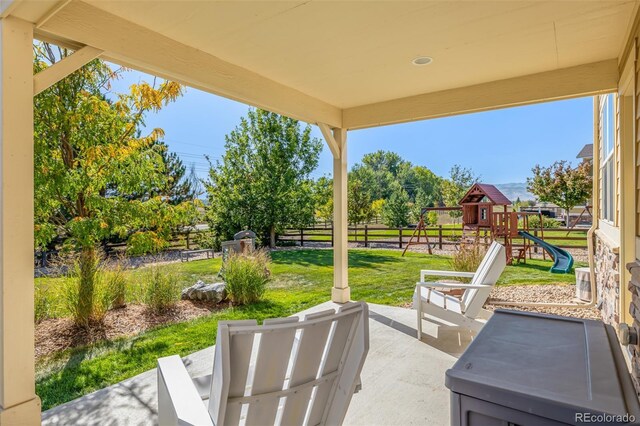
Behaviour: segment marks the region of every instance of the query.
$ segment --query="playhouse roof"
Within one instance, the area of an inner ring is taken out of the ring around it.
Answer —
[[[586,144],[581,150],[576,157],[576,158],[587,159],[592,159],[593,157],[593,144]]]
[[[471,187],[460,201],[460,205],[468,203],[479,203],[485,196],[495,205],[512,205],[511,201],[497,188],[493,185],[481,183],[476,183]]]

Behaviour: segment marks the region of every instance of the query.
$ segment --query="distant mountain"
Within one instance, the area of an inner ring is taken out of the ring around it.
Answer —
[[[513,202],[515,202],[519,197],[521,201],[530,200],[535,200],[535,196],[527,191],[526,187],[526,183],[522,182],[523,183],[516,183],[494,184],[494,186],[500,190],[507,198]]]

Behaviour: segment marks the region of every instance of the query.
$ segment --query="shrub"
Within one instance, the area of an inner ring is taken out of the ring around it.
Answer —
[[[551,228],[558,228],[561,226],[559,221],[555,219],[546,216],[542,216],[543,218],[543,222],[542,224],[544,229]],[[540,217],[537,215],[532,215],[528,217],[528,224],[530,229],[540,229]],[[518,225],[522,226],[522,222]]]
[[[452,269],[458,271],[475,272],[484,257],[486,250],[477,240],[472,244],[462,244],[457,252],[454,253],[450,262]]]
[[[212,249],[216,251],[221,251],[221,244],[220,237],[211,231],[200,231],[195,234],[194,240],[198,247],[202,249]]]
[[[179,299],[181,289],[178,275],[174,269],[166,266],[161,268],[157,266],[149,266],[143,274],[143,288],[144,292],[143,297],[144,302],[150,310],[157,312],[163,311],[174,306]]]
[[[243,304],[249,304],[260,300],[264,294],[270,273],[268,268],[270,261],[268,252],[264,250],[257,250],[247,254],[232,253],[228,258],[225,264],[225,276],[226,287],[229,297],[234,303]]]

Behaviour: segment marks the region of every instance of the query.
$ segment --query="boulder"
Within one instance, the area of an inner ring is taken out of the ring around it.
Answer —
[[[224,282],[207,284],[200,280],[198,280],[195,284],[182,290],[181,297],[184,300],[211,301],[218,303],[226,299],[227,295],[226,289],[226,285]]]

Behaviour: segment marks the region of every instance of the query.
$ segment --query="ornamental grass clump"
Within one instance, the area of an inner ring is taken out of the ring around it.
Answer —
[[[73,319],[75,324],[82,327],[88,327],[92,321],[101,322],[112,303],[112,297],[104,277],[104,270],[101,265],[101,255],[94,249],[86,249],[81,251],[73,261],[72,267],[68,269],[69,278],[61,291],[65,307]]]
[[[456,252],[455,252],[450,261],[451,267],[454,271],[475,272],[480,264],[485,254],[486,250],[482,243],[481,245],[477,238],[472,244],[461,244],[460,249]]]
[[[109,293],[109,298],[111,301],[110,307],[114,309],[121,308],[126,306],[126,296],[128,281],[125,272],[126,271],[122,260],[117,260],[109,269],[102,272],[104,282]]]
[[[180,293],[181,289],[179,277],[174,268],[170,267],[159,267],[155,265],[147,268],[143,276],[143,288],[144,292],[143,297],[144,302],[151,311],[158,312],[164,311],[175,306],[180,298]]]
[[[265,250],[257,250],[245,254],[235,253],[230,255],[225,264],[225,271],[224,276],[226,284],[226,289],[231,301],[237,304],[249,304],[259,301],[265,293],[266,285],[269,280],[270,273],[269,269],[270,259],[269,253]]]
[[[34,319],[36,323],[38,323],[50,317],[51,308],[52,302],[51,303],[50,286],[46,283],[36,282],[34,296]]]

